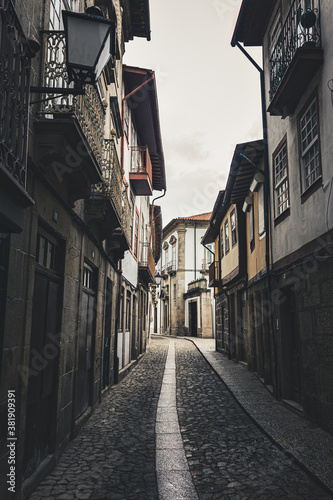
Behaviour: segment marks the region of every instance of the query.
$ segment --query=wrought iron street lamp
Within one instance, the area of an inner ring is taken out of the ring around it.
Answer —
[[[64,24],[66,47],[66,63],[69,82],[74,82],[74,88],[67,88],[31,87],[31,92],[35,93],[58,94],[62,95],[75,94],[84,94],[84,84],[90,84],[95,85],[104,68],[108,62],[112,55],[116,54],[116,21],[104,18],[100,9],[97,6],[86,9],[86,13],[77,13],[70,11],[62,11]]]
[[[156,285],[159,289],[159,295],[158,300],[160,305],[159,322],[159,333],[161,333],[161,287],[162,277],[159,271],[155,274],[155,281]]]
[[[62,11],[65,32],[66,48],[66,60],[69,80],[74,82],[77,86],[82,86],[86,83],[95,84],[111,56],[115,54],[115,21],[104,18],[101,11],[97,6],[86,9],[86,13],[77,13],[70,11]]]
[[[160,272],[159,274],[159,270],[155,275],[155,282],[157,286],[160,286],[161,282],[161,277],[162,279]]]

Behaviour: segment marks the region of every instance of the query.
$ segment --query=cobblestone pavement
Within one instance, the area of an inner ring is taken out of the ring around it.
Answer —
[[[305,499],[312,500],[333,499],[328,494],[268,440],[241,408],[192,343],[176,339],[177,393],[177,406],[181,433],[190,470],[200,500],[236,499]],[[159,500],[156,476],[156,442],[155,427],[157,407],[169,343],[169,338],[153,339],[146,354],[139,363],[119,385],[113,387],[62,456],[54,471],[45,478],[35,492],[30,496],[31,500]]]
[[[270,441],[258,428],[241,408],[218,377],[208,365],[196,348],[189,341],[176,340],[177,391],[177,404],[181,434],[193,479],[200,500],[235,499],[305,499],[312,500],[333,498],[324,489],[315,482]]]
[[[155,424],[157,404],[161,386],[169,341],[160,339],[152,342],[148,351],[139,363],[119,385],[113,387],[62,456],[54,471],[46,477],[34,493],[30,496],[30,500],[128,500],[158,500],[155,466]]]

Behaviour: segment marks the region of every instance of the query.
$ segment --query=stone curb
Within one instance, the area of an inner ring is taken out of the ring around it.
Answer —
[[[324,481],[312,470],[294,454],[289,450],[286,449],[284,445],[273,436],[268,430],[264,428],[246,408],[239,400],[227,383],[209,361],[194,340],[188,337],[173,336],[169,335],[153,334],[152,337],[157,338],[161,337],[185,340],[191,342],[197,349],[210,367],[218,377],[224,384],[234,399],[246,414],[251,420],[265,435],[271,442],[275,445],[289,458],[293,459],[298,466],[303,470],[315,481],[326,490],[329,494],[333,496],[333,488]],[[272,399],[274,397],[271,395]]]

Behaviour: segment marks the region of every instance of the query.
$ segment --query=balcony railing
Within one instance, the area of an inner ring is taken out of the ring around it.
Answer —
[[[139,268],[146,268],[149,272],[150,281],[155,275],[155,263],[150,245],[148,242],[142,242],[140,243],[139,264]]]
[[[102,167],[103,182],[92,186],[91,191],[94,194],[101,194],[110,197],[116,209],[119,219],[121,219],[122,213],[123,177],[115,145],[114,138],[110,139],[104,139],[104,145]]]
[[[305,14],[303,10],[299,5],[299,0],[294,0],[291,6],[277,42],[272,52],[270,60],[270,99],[272,100],[280,85],[298,49],[303,48],[319,48],[321,44],[319,16],[319,0],[314,0],[314,8],[312,12],[315,16],[315,22],[313,26],[308,28],[303,27],[301,21],[302,15]]]
[[[122,220],[121,227],[129,247],[130,247],[131,241],[131,234],[130,225],[131,213],[130,204],[128,199],[127,188],[123,189],[122,202]]]
[[[130,180],[135,191],[137,195],[148,195],[148,196],[152,194],[152,165],[150,156],[149,151],[147,146],[131,146],[131,157],[130,176]]]
[[[167,272],[170,274],[176,273],[176,261],[174,260],[169,262],[168,261],[167,268]]]
[[[161,273],[162,277],[167,277],[168,273],[167,271],[167,267],[166,265],[162,265],[161,269]]]
[[[152,166],[148,148],[147,146],[131,146],[131,170],[129,170],[133,173],[147,173],[151,179],[152,173]]]
[[[204,273],[208,272],[209,270],[209,268],[211,264],[210,260],[209,262],[205,257],[203,260],[202,258],[202,268],[201,272]]]
[[[29,49],[28,42],[22,29],[13,5],[11,1],[0,0],[0,26],[1,30],[0,59],[1,74],[0,83],[0,167],[17,183],[25,190],[26,186],[27,154],[27,138],[30,71],[31,60],[29,56]]]
[[[45,118],[53,119],[63,116],[67,117],[71,116],[76,119],[100,168],[102,168],[103,153],[104,145],[104,125],[105,113],[100,98],[96,89],[91,85],[85,85],[86,95],[71,96],[73,95],[63,96],[41,103],[40,107],[39,114]],[[43,33],[43,61],[42,76],[43,86],[55,88],[60,87],[68,88],[72,86],[68,81],[68,77],[66,68],[65,49],[65,36],[63,31],[48,31]],[[47,95],[44,97],[53,97]]]

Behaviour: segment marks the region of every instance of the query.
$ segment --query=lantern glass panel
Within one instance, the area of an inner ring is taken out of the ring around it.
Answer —
[[[98,62],[98,58],[102,48],[104,64],[106,64],[110,56],[110,36],[108,33],[110,29],[110,25],[106,23],[102,23],[96,22],[90,18],[85,19],[81,17],[68,16],[67,33],[67,64],[77,67],[88,68],[94,70]],[[105,45],[105,40],[106,36],[109,41],[109,43]]]

